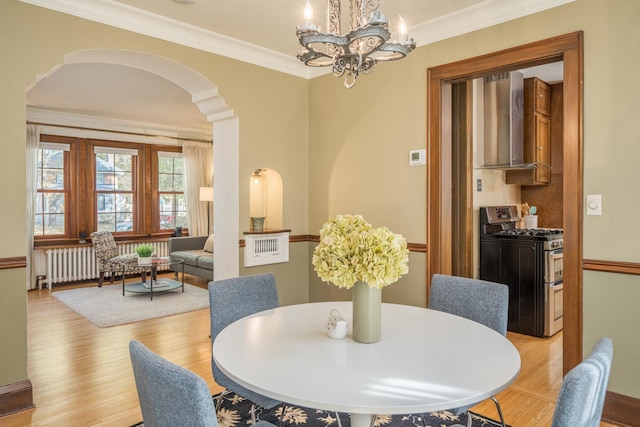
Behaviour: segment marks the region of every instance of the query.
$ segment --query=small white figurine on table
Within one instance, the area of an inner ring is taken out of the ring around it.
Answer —
[[[326,326],[327,328],[328,336],[333,339],[341,339],[346,337],[347,331],[347,324],[346,320],[342,317],[340,313],[337,309],[333,309],[330,313]]]

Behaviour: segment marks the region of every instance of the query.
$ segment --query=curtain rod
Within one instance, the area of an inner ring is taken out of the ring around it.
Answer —
[[[122,131],[100,129],[96,128],[91,128],[76,126],[65,125],[45,123],[29,121],[26,121],[26,125],[27,124],[56,127],[83,130],[114,133],[128,135],[151,137],[167,138],[168,139],[186,141],[192,141],[208,143],[212,143],[214,142],[210,139],[190,138],[148,134],[142,133]]]

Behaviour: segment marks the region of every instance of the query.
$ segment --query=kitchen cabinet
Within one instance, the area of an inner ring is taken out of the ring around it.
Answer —
[[[533,185],[542,185],[550,183],[551,173],[550,145],[551,127],[551,93],[550,86],[545,82],[535,77],[524,80],[524,118],[523,129],[524,145],[524,164],[534,164],[536,168],[521,170],[511,170],[506,172],[506,184]]]

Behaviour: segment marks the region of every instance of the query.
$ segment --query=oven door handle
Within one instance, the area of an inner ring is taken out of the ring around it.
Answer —
[[[563,257],[563,252],[559,252],[561,253],[549,253],[548,256],[550,260],[553,260],[558,259]]]

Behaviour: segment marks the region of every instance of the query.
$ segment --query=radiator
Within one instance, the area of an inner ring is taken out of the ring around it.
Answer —
[[[49,289],[53,289],[51,284],[95,279],[99,277],[99,272],[97,266],[94,249],[91,245],[81,247],[65,247],[49,249],[45,249],[46,259],[46,282]],[[136,247],[143,243],[151,245],[155,247],[155,256],[165,257],[168,256],[168,245],[167,241],[153,241],[151,242],[126,242],[117,244],[120,255],[130,253],[135,253]],[[170,267],[164,266],[158,270],[165,270]],[[110,273],[105,274],[107,277]]]

